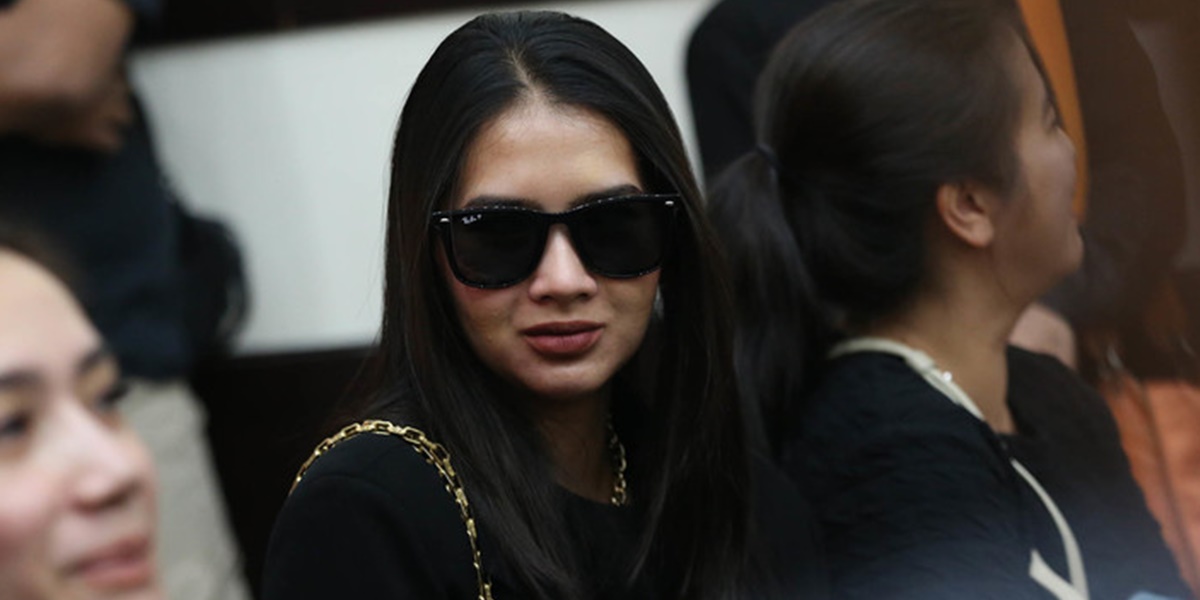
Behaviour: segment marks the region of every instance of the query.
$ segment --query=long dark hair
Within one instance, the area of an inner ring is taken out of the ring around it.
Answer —
[[[394,145],[388,215],[384,311],[372,406],[361,413],[398,418],[419,424],[450,450],[483,529],[491,535],[502,558],[539,599],[585,597],[563,522],[563,493],[555,486],[541,436],[505,390],[509,387],[477,358],[464,336],[436,258],[429,222],[431,212],[447,205],[458,181],[469,145],[482,127],[534,90],[552,103],[589,109],[616,124],[633,146],[644,186],[650,192],[679,192],[684,199],[673,248],[662,265],[660,283],[662,308],[638,357],[618,375],[620,386],[613,405],[615,425],[632,451],[628,484],[642,525],[638,555],[632,559],[631,580],[647,569],[670,597],[718,598],[730,595],[743,567],[749,518],[747,460],[732,370],[731,325],[726,321],[731,301],[715,237],[703,213],[700,196],[669,106],[648,72],[626,47],[594,23],[555,12],[517,12],[481,15],[452,33],[437,49],[415,81],[401,115]]]
[[[776,49],[758,83],[755,118],[759,148],[732,165],[718,179],[711,194],[710,212],[730,255],[738,291],[736,361],[743,397],[761,406],[772,445],[777,444],[782,414],[816,382],[814,375],[832,343],[849,327],[860,327],[904,307],[920,286],[926,267],[926,229],[940,185],[969,179],[1009,192],[1017,179],[1014,139],[1021,100],[1010,67],[1016,42],[1031,47],[1014,3],[1004,0],[846,0],[821,11],[797,27]]]

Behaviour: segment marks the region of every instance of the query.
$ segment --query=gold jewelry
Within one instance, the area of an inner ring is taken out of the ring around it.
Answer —
[[[609,439],[609,447],[614,473],[613,489],[611,499],[611,503],[616,506],[625,506],[629,503],[625,474],[627,467],[625,448],[621,442],[610,419],[608,423]]]
[[[340,443],[364,433],[397,436],[407,442],[433,466],[437,469],[445,485],[445,489],[451,494],[459,508],[459,513],[467,531],[478,587],[478,600],[493,600],[490,581],[483,572],[476,527],[465,491],[451,463],[449,452],[441,445],[428,439],[422,431],[413,427],[396,425],[386,420],[365,420],[345,427],[332,436],[322,441],[300,468],[289,493],[294,490],[314,461]]]
[[[455,500],[466,529],[479,591],[477,600],[493,600],[490,581],[483,572],[475,520],[472,515],[466,493],[451,462],[450,454],[443,446],[431,440],[420,430],[414,427],[397,425],[385,420],[366,420],[345,427],[319,444],[299,469],[289,492],[293,492],[312,464],[320,457],[342,442],[365,433],[396,436],[407,442],[430,464],[436,468],[444,483],[447,491]],[[614,506],[626,506],[628,502],[627,482],[625,476],[627,465],[625,449],[610,421],[608,425],[609,433],[609,447],[614,467],[614,480],[611,501]]]

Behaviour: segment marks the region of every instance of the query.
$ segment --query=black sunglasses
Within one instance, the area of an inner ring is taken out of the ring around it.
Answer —
[[[550,227],[561,222],[567,227],[572,245],[584,266],[593,273],[610,278],[633,278],[656,270],[660,265],[672,231],[673,216],[681,200],[678,194],[642,194],[597,200],[564,212],[547,213],[516,206],[493,206],[433,213],[431,225],[442,239],[448,261],[456,278],[466,285],[479,288],[501,288],[516,284],[530,276],[536,270],[544,252]]]

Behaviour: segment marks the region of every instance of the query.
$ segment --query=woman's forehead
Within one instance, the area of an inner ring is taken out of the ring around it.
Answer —
[[[573,106],[539,102],[525,102],[506,110],[482,129],[469,146],[467,159],[459,178],[458,193],[453,202],[453,208],[462,208],[478,197],[516,199],[553,211],[563,210],[578,198],[594,192],[626,186],[642,187],[632,146],[622,130],[598,112]]]
[[[0,296],[0,373],[12,369],[39,369],[68,367],[95,350],[100,344],[98,336],[65,286],[46,270],[30,260],[13,252],[0,250],[0,289],[5,290]]]

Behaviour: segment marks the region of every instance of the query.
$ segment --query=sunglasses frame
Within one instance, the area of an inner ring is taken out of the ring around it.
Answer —
[[[557,224],[565,225],[571,238],[572,249],[589,272],[608,278],[627,279],[638,277],[659,269],[667,247],[671,244],[675,223],[675,217],[682,203],[682,196],[676,193],[664,194],[642,194],[638,193],[600,199],[558,213],[548,213],[521,206],[500,205],[445,211],[436,211],[431,214],[431,226],[442,241],[447,260],[455,278],[465,285],[481,289],[499,289],[513,286],[529,278],[536,270],[545,251],[550,228]],[[576,222],[590,211],[615,203],[643,202],[648,203],[655,201],[668,213],[662,233],[663,254],[654,265],[636,272],[614,274],[594,268],[589,252],[580,249],[571,233]],[[452,220],[461,217],[483,213],[520,213],[536,220],[542,239],[541,249],[521,277],[496,283],[483,283],[472,281],[462,273],[456,260],[453,241]]]

